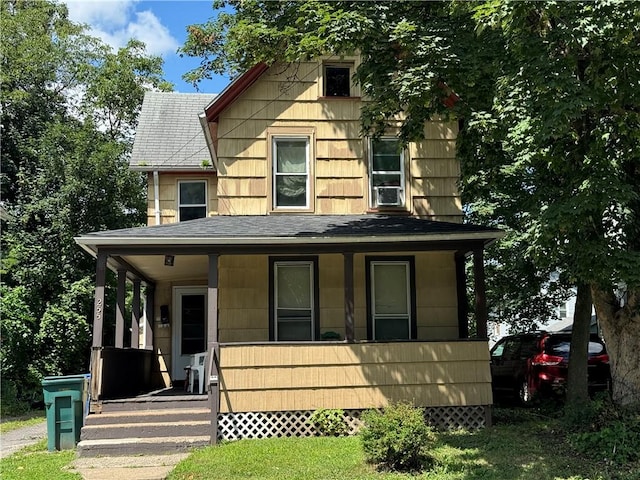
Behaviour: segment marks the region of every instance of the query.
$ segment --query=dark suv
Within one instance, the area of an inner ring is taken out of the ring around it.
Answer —
[[[523,403],[529,403],[535,394],[559,393],[563,391],[567,381],[568,365],[571,337],[571,333],[551,333],[542,331],[538,332],[507,336],[498,341],[491,350],[491,364],[492,384],[494,395],[513,395]],[[597,335],[591,335],[588,350],[588,382],[590,391],[603,390],[608,389],[610,384],[609,358],[604,343]]]

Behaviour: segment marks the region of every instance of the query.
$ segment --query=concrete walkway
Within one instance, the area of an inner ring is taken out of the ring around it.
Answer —
[[[164,480],[173,469],[178,462],[188,457],[187,453],[164,455],[148,455],[128,457],[123,456],[88,458],[76,458],[67,468],[72,471],[80,474],[84,480]],[[4,458],[13,454],[23,448],[36,443],[47,436],[46,420],[36,425],[24,427],[0,435],[0,443],[1,457]]]
[[[178,462],[188,457],[188,453],[165,455],[147,455],[130,457],[122,456],[87,458],[78,458],[69,465],[69,469],[82,475],[83,480],[164,480],[173,469]]]

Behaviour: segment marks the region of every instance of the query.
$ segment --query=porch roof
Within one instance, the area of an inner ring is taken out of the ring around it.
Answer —
[[[140,248],[165,247],[230,247],[280,245],[354,245],[399,244],[433,242],[461,242],[485,245],[503,236],[502,230],[471,224],[462,224],[436,221],[408,216],[374,215],[286,215],[242,216],[216,216],[178,223],[89,233],[75,239],[78,244],[94,255],[99,248],[118,247]]]

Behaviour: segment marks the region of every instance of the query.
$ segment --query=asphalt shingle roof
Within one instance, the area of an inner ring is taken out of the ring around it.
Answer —
[[[217,95],[213,94],[163,92],[146,92],[143,103],[135,136],[130,165],[133,170],[147,170],[154,169],[163,170],[200,168],[203,160],[212,161],[198,116],[203,113],[205,108]]]
[[[288,215],[250,216],[215,216],[194,220],[162,225],[96,232],[83,235],[84,238],[158,239],[181,238],[234,238],[282,238],[341,237],[351,238],[364,237],[444,235],[484,234],[490,238],[494,233],[496,238],[501,237],[501,230],[476,225],[442,222],[406,216],[364,215]]]

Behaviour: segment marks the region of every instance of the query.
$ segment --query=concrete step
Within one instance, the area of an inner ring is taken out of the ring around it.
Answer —
[[[160,455],[187,452],[198,447],[209,445],[211,437],[207,436],[152,437],[154,438],[140,438],[136,437],[128,438],[94,440],[81,440],[78,444],[77,449],[79,457],[117,456],[148,455]]]
[[[136,437],[143,438],[147,438],[167,436],[173,436],[177,437],[194,435],[199,436],[209,435],[211,430],[211,425],[210,421],[186,421],[188,422],[170,423],[165,422],[145,423],[132,423],[116,425],[98,425],[94,426],[86,425],[82,428],[81,435],[81,439],[85,440],[113,439]]]
[[[96,425],[112,425],[138,423],[150,423],[162,422],[166,423],[175,422],[184,422],[197,420],[204,421],[210,421],[210,410],[207,408],[180,408],[178,409],[163,409],[141,410],[126,410],[88,415],[85,420],[85,425],[95,426]]]

